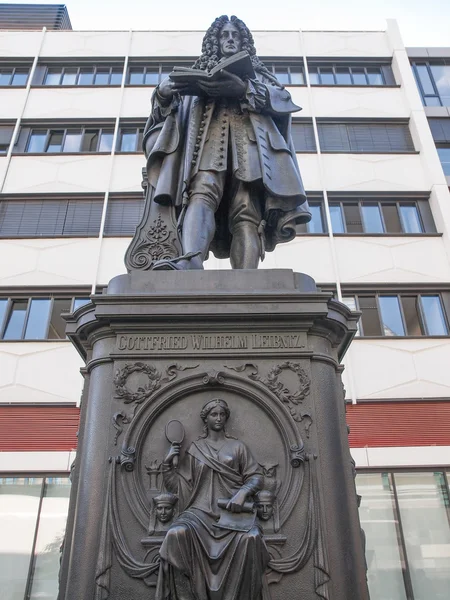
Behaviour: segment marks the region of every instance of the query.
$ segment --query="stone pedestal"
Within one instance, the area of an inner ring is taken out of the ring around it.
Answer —
[[[245,443],[258,463],[272,504],[266,518],[256,518],[271,558],[265,575],[263,600],[316,600],[368,600],[368,596],[352,466],[348,445],[340,361],[356,330],[357,316],[326,293],[318,291],[310,277],[287,270],[209,271],[135,273],[114,278],[105,291],[68,318],[67,333],[86,361],[86,380],[72,497],[61,572],[60,600],[138,600],[155,598],[160,546],[181,505],[181,499],[166,523],[158,520],[154,498],[160,494],[163,483],[162,462],[170,446],[164,431],[169,420],[180,420],[185,432],[179,461],[181,473],[189,445],[203,432],[199,412],[208,399],[222,397],[231,409],[226,432]]]

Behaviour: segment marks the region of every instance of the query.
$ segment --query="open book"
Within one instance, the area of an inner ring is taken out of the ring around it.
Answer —
[[[250,56],[246,51],[242,51],[222,60],[209,72],[203,70],[183,67],[174,67],[173,71],[169,74],[170,79],[175,82],[186,83],[192,83],[195,87],[195,83],[199,81],[213,81],[219,79],[222,75],[223,70],[238,76],[242,79],[246,77],[253,79],[256,77]]]

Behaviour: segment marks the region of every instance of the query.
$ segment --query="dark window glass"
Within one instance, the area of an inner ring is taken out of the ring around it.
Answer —
[[[110,70],[109,68],[98,68],[96,71],[94,80],[94,84],[97,85],[104,86],[108,85],[109,82]]]
[[[122,129],[120,133],[120,141],[119,150],[122,152],[135,152],[137,145],[137,132],[135,128],[131,129]]]
[[[379,205],[377,204],[367,204],[365,203],[361,205],[361,210],[364,226],[364,231],[367,233],[383,233],[384,229],[381,215]]]
[[[371,67],[367,68],[367,76],[369,84],[370,85],[383,85],[383,79],[382,75],[381,70],[380,68],[369,68]]]
[[[90,302],[90,298],[86,297],[75,297],[73,301],[72,311],[74,311],[78,309],[80,307]]]
[[[294,147],[296,152],[316,152],[316,147],[313,128],[312,123],[294,122],[292,124],[292,136]]]
[[[142,85],[144,81],[144,67],[140,68],[134,67],[129,69],[129,84],[132,85]]]
[[[399,208],[400,216],[402,224],[403,231],[406,233],[422,233],[423,229],[418,209],[414,203],[409,205],[400,205]]]
[[[47,136],[47,131],[37,130],[32,130],[28,144],[27,151],[29,153],[40,153],[44,152],[45,148],[45,144]]]
[[[106,236],[130,236],[134,234],[135,230],[141,219],[144,207],[144,203],[142,199],[125,199],[125,200],[113,198],[109,201],[107,210],[104,234]]]
[[[320,70],[320,80],[321,84],[326,85],[334,85],[335,81],[334,77],[333,70],[332,68],[321,67]]]
[[[408,125],[404,123],[387,123],[383,122],[373,123],[332,123],[318,122],[318,129],[322,152],[391,153],[415,151]]]
[[[359,299],[359,306],[362,313],[361,319],[364,336],[381,336],[381,328],[378,314],[378,310],[375,296],[361,296]]]
[[[322,210],[320,205],[310,205],[309,209],[312,215],[311,221],[307,223],[307,229],[308,233],[316,234],[317,233],[324,233],[324,228],[322,214]]]
[[[161,81],[169,76],[170,73],[172,72],[173,68],[167,65],[163,65],[161,69],[161,72],[159,81]]]
[[[450,64],[435,64],[430,66],[430,68],[443,106],[450,106]]]
[[[51,131],[49,135],[48,143],[46,152],[60,152],[62,148],[62,143],[64,135],[64,131]]]
[[[45,298],[43,299],[32,299],[30,302],[30,307],[28,315],[24,338],[28,340],[39,339],[45,339],[47,331],[49,311],[50,309],[50,299]]]
[[[450,147],[438,147],[437,149],[438,153],[444,173],[446,176],[450,176]]]
[[[299,67],[290,67],[290,83],[294,85],[302,85],[305,83],[303,74],[303,70]]]
[[[76,85],[78,70],[75,68],[71,69],[69,68],[64,70],[64,73],[62,79],[62,85]]]
[[[3,325],[5,317],[8,304],[8,300],[6,299],[0,299],[0,336],[1,334],[3,329]]]
[[[387,336],[404,336],[405,332],[402,319],[399,300],[398,296],[380,296],[379,299],[380,309],[384,335]]]
[[[382,204],[382,211],[384,219],[386,232],[391,233],[401,233],[402,229],[396,204]]]
[[[111,70],[110,85],[121,85],[122,81],[123,70],[119,68],[114,68]]]
[[[68,202],[67,213],[64,225],[64,233],[67,235],[86,235],[90,236],[97,235],[99,231],[103,204],[101,200],[73,200]]]
[[[309,67],[309,74],[310,84],[313,85],[317,85],[320,83],[319,78],[318,71],[317,67]]]
[[[345,233],[345,228],[343,219],[342,210],[340,205],[336,205],[330,204],[330,215],[333,233]]]
[[[437,106],[442,106],[442,104],[438,96],[430,96],[425,98],[425,105],[428,106],[432,107]]]
[[[93,130],[85,130],[83,137],[82,145],[81,150],[83,152],[96,152],[97,150],[99,138],[99,129]]]
[[[335,74],[336,72],[336,83],[339,85],[351,85],[352,83],[351,77],[350,75],[350,71],[348,67],[336,67]]]
[[[425,324],[426,334],[429,335],[447,335],[448,331],[441,302],[439,296],[421,296],[421,301]]]
[[[78,85],[82,86],[89,85],[93,85],[94,71],[93,67],[89,67],[91,68],[81,68],[80,71],[78,79]]]
[[[145,74],[145,80],[144,80],[146,85],[157,85],[159,81],[159,72],[157,71],[150,70],[148,69]],[[130,83],[132,83],[131,80]]]
[[[407,335],[414,336],[419,336],[423,334],[420,324],[418,306],[418,296],[402,296],[401,300],[405,322]]]
[[[70,153],[75,153],[80,151],[81,139],[82,135],[81,130],[77,130],[73,131],[67,131],[64,142],[63,152]]]
[[[8,320],[3,337],[6,340],[22,339],[23,330],[28,304],[28,300],[17,300],[13,301]]]
[[[44,85],[59,85],[60,83],[61,78],[62,74],[62,69],[60,68],[50,68],[49,70],[48,68],[44,81]]]
[[[66,323],[62,317],[62,312],[66,313],[70,312],[72,300],[69,298],[57,298],[53,300],[53,304],[48,333],[48,339],[65,339],[65,331]]]
[[[2,69],[0,72],[0,86],[5,86],[10,85],[11,79],[12,79],[13,69]]]
[[[435,95],[435,90],[432,81],[430,77],[427,65],[416,65],[416,70],[422,86],[423,92],[428,95]]]
[[[275,73],[276,77],[281,84],[289,84],[290,82],[288,70],[287,68],[275,66]]]
[[[354,85],[367,85],[367,81],[365,72],[364,68],[359,68],[353,67],[352,69],[352,73],[353,81]]]
[[[25,86],[27,82],[29,70],[27,69],[16,69],[13,77],[11,83],[12,86]]]
[[[100,138],[100,142],[98,150],[100,152],[111,152],[113,140],[114,132],[113,130],[102,130]]]
[[[359,208],[358,203],[352,204],[344,204],[344,211],[347,233],[363,233],[363,228]]]

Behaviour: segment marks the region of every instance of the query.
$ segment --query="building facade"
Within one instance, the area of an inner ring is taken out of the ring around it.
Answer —
[[[338,299],[362,313],[359,333],[346,356],[344,376],[352,452],[357,466],[361,521],[367,537],[368,578],[372,600],[445,600],[450,588],[450,518],[448,476],[450,462],[450,49],[405,49],[396,22],[388,21],[386,31],[254,31],[257,52],[304,110],[294,116],[293,139],[313,214],[311,223],[299,229],[296,239],[268,254],[261,268],[287,268],[311,274],[322,289],[333,291]],[[154,87],[176,65],[191,65],[200,50],[203,32],[197,31],[0,31],[0,490],[0,596],[6,600],[56,598],[59,551],[62,542],[70,488],[68,474],[76,452],[76,435],[82,386],[82,361],[65,337],[62,313],[73,311],[124,269],[123,256],[143,210],[141,137]],[[208,258],[207,269],[229,269],[229,262]]]

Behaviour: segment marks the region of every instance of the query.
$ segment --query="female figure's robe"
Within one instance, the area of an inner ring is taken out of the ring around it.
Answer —
[[[160,549],[161,563],[155,600],[261,600],[264,573],[269,560],[269,556],[260,530],[256,525],[248,532],[224,530],[216,526],[220,515],[217,500],[221,498],[231,499],[235,493],[243,488],[251,495],[261,488],[263,477],[259,466],[243,442],[228,438],[216,450],[206,438],[192,443],[187,453],[187,467],[185,472],[169,468],[164,472],[164,481],[167,488],[179,496],[180,505],[183,511],[170,528]]]

